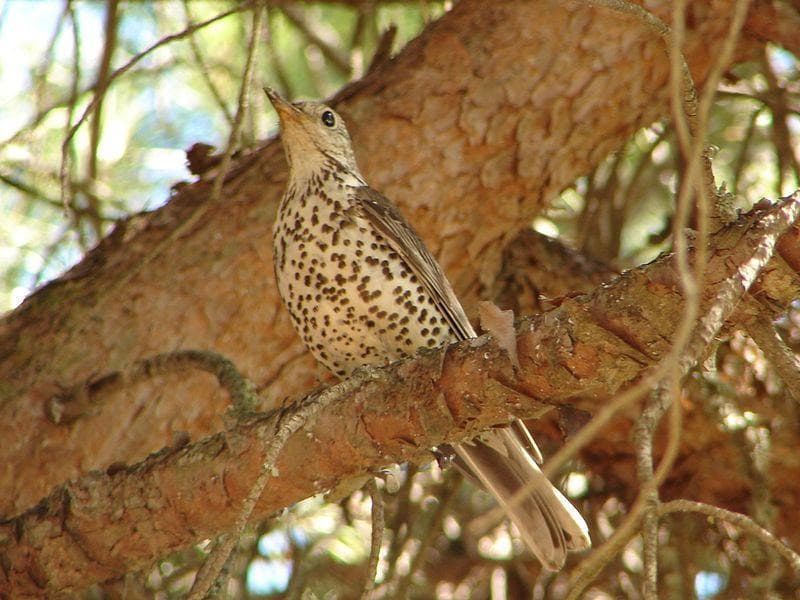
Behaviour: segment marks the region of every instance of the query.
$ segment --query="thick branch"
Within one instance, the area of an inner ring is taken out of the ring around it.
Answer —
[[[522,417],[534,417],[547,405],[572,404],[590,411],[639,377],[667,351],[683,306],[671,257],[667,257],[628,273],[591,294],[567,299],[557,308],[535,319],[523,319],[518,326],[519,371],[515,371],[506,355],[487,337],[471,340],[391,366],[338,401],[322,406],[315,420],[288,438],[273,478],[252,515],[256,519],[388,462],[426,460],[428,447],[459,440],[508,420],[507,409]],[[168,449],[129,469],[90,475],[61,487],[34,509],[4,524],[0,530],[5,578],[0,588],[28,594],[75,589],[143,566],[159,555],[228,529],[239,514],[239,506],[262,467],[264,440],[272,438],[295,409],[289,408],[177,450]],[[761,237],[798,221],[800,194],[776,206],[755,211],[714,236],[708,266],[708,287],[703,306],[711,305],[721,289],[739,277],[739,267],[752,257]],[[783,261],[776,256],[759,279],[760,292],[787,306],[797,294],[800,279],[795,273],[778,285],[773,277]],[[797,227],[783,236],[798,236]]]

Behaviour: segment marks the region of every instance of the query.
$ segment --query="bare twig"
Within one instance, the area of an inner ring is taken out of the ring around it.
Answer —
[[[382,33],[379,39],[374,53],[370,63],[367,69],[367,73],[371,73],[381,66],[391,58],[391,53],[394,41],[398,30],[396,25],[392,24]]]
[[[96,88],[94,82],[78,90],[78,84],[81,79],[81,70],[79,61],[80,57],[80,48],[79,44],[80,36],[79,22],[72,20],[72,8],[71,11],[72,37],[75,50],[70,68],[71,81],[69,95],[52,101],[47,105],[41,108],[11,135],[0,141],[0,149],[18,141],[37,127],[54,111],[65,107],[73,113],[76,102],[88,94],[93,94]],[[128,78],[151,79],[155,76],[161,74],[175,66],[176,60],[167,60],[157,65],[133,69],[128,72]],[[66,127],[65,136],[69,134],[70,128]],[[74,156],[69,158],[74,161]]]
[[[279,84],[277,87],[284,96],[290,98],[293,96],[292,89],[286,70],[280,57],[280,53],[276,51],[275,41],[275,37],[272,31],[272,27],[274,22],[277,9],[273,7],[267,7],[267,37],[265,41],[267,48],[267,55]]]
[[[673,2],[672,32],[662,33],[670,63],[670,82],[671,104],[678,141],[688,165],[680,184],[673,223],[673,240],[680,285],[686,299],[687,317],[681,325],[693,323],[699,312],[699,294],[705,262],[707,226],[705,222],[707,202],[704,186],[697,184],[699,232],[697,250],[700,255],[695,262],[696,270],[691,269],[688,260],[688,242],[685,231],[689,220],[691,191],[695,188],[702,144],[705,135],[696,100],[696,88],[681,50],[684,33],[684,0]],[[644,570],[643,594],[646,600],[655,600],[657,596],[658,554],[658,518],[654,511],[659,504],[658,483],[654,478],[652,449],[654,432],[677,387],[679,378],[678,367],[679,355],[671,361],[665,361],[665,375],[652,395],[636,424],[635,439],[637,462],[637,473],[641,486],[639,500],[636,505],[643,513],[642,531]],[[635,513],[627,519],[633,522],[639,518]],[[685,335],[690,335],[687,327]],[[711,171],[709,164],[706,171]]]
[[[209,205],[218,202],[225,179],[231,163],[234,152],[238,146],[244,117],[249,107],[249,98],[253,68],[257,44],[260,34],[264,9],[258,1],[253,8],[253,16],[244,69],[242,75],[242,82],[239,92],[237,104],[237,110],[231,130],[227,146],[222,158],[218,173],[213,184],[209,201],[192,214],[183,225],[176,230],[177,235],[171,236],[170,242],[180,236],[183,231],[189,230],[205,211]]]
[[[34,94],[37,110],[40,110],[41,104],[43,97],[43,89],[48,80],[48,75],[53,64],[53,59],[56,43],[60,36],[66,20],[70,13],[71,9],[71,0],[65,0],[63,9],[58,18],[52,34],[49,39],[44,54],[41,66],[34,72]]]
[[[351,72],[351,66],[349,60],[344,54],[334,47],[332,43],[324,38],[323,34],[317,31],[306,22],[301,11],[295,7],[288,5],[283,5],[281,10],[290,22],[307,38],[310,43],[319,48],[323,55],[342,75],[349,76]]]
[[[381,492],[377,484],[377,480],[373,477],[368,482],[366,487],[371,497],[371,543],[369,560],[367,566],[367,575],[363,591],[361,596],[362,600],[366,600],[371,597],[371,593],[375,586],[380,555],[385,527],[384,514],[384,506]]]
[[[796,201],[786,204],[782,210],[765,219],[762,226],[763,234],[759,243],[754,247],[749,259],[741,264],[734,275],[723,283],[718,292],[715,301],[700,320],[684,353],[678,360],[679,376],[684,376],[716,335],[727,317],[732,311],[737,301],[750,287],[760,271],[772,256],[778,238],[788,225],[794,222],[800,214],[800,206]],[[573,585],[568,599],[578,599],[592,580],[623,546],[631,531],[635,531],[648,507],[647,495],[659,481],[654,478],[641,491],[638,500],[622,524],[607,543],[582,563],[572,576]],[[796,192],[793,199],[800,200],[800,192]]]
[[[759,116],[765,112],[766,106],[761,106],[753,111],[749,120],[744,138],[741,142],[739,152],[733,167],[732,178],[730,185],[730,189],[734,196],[738,195],[742,172],[747,162],[749,147],[752,141],[757,128],[757,123]]]
[[[619,168],[626,157],[625,149],[621,149],[614,157],[610,165],[602,164],[595,168],[588,178],[587,190],[584,196],[584,209],[579,218],[578,246],[583,253],[604,261],[610,261],[616,259],[619,252],[619,243],[620,233],[618,221],[614,218],[616,210],[615,203],[619,181]],[[602,177],[602,173],[607,173],[603,182],[597,180]]]
[[[196,39],[194,33],[188,36],[189,46],[194,60],[197,66],[197,71],[211,94],[229,126],[233,129],[234,117],[231,113],[225,100],[211,77],[210,70],[206,63]],[[192,26],[192,19],[189,7],[189,0],[183,0],[182,4],[188,28]]]
[[[322,409],[353,392],[365,383],[374,378],[374,373],[372,369],[363,368],[355,372],[352,377],[305,399],[298,404],[292,406],[280,417],[275,426],[274,436],[265,441],[264,457],[259,475],[242,504],[241,509],[232,529],[214,549],[198,573],[187,600],[201,600],[214,582],[237,540],[243,531],[257,502],[271,477],[277,474],[276,461],[288,438],[313,419]]]
[[[418,469],[417,465],[411,464],[407,466],[406,479],[396,494],[397,498],[394,515],[389,529],[392,533],[392,539],[386,554],[386,560],[388,568],[385,578],[386,581],[391,581],[394,576],[394,572],[397,565],[400,552],[411,533],[410,522],[410,495],[413,487],[414,479]],[[406,523],[404,535],[400,535],[401,526]]]
[[[416,574],[421,567],[425,558],[429,547],[441,529],[441,524],[448,511],[461,483],[461,477],[451,474],[443,486],[441,492],[437,494],[438,504],[429,521],[420,539],[419,545],[411,562],[408,572],[401,580],[397,582],[393,592],[389,597],[405,598]],[[390,586],[393,582],[387,582]]]
[[[658,509],[659,516],[663,516],[677,512],[694,512],[726,521],[738,527],[747,533],[752,535],[784,557],[796,573],[800,576],[800,555],[793,550],[787,545],[779,540],[770,532],[759,525],[751,518],[746,515],[703,503],[680,499],[662,504]]]
[[[657,538],[658,520],[654,512],[659,503],[657,487],[647,485],[653,480],[653,433],[663,413],[663,408],[671,399],[673,391],[674,377],[666,376],[653,393],[651,399],[646,405],[636,424],[634,431],[634,442],[636,450],[637,474],[642,490],[640,494],[645,508],[642,526],[644,575],[643,597],[647,600],[657,599],[658,551],[658,542]],[[647,493],[643,490],[648,486]]]
[[[71,28],[73,39],[73,59],[71,72],[72,76],[64,126],[64,136],[67,140],[72,126],[79,95],[78,89],[81,76],[81,39],[79,22],[73,6],[70,1],[68,8],[71,24]],[[66,173],[63,172],[64,164],[60,175],[61,185],[61,203],[64,207],[64,197],[72,198],[74,191],[73,186],[72,167],[76,162],[76,155],[75,146],[71,138],[61,150],[70,158]],[[73,204],[73,209],[70,215],[75,231],[80,235],[80,217]],[[64,186],[68,188],[65,193]]]
[[[795,182],[800,182],[800,164],[793,148],[792,139],[787,120],[789,113],[785,96],[785,91],[779,83],[768,55],[769,49],[765,47],[762,61],[764,74],[768,84],[770,100],[769,105],[772,112],[772,121],[773,141],[778,162],[776,187],[778,195],[783,194],[784,182],[789,173],[793,174]]]
[[[243,11],[251,4],[250,0],[245,1],[226,11],[174,34],[165,36],[145,50],[131,58],[127,63],[113,71],[107,78],[107,86],[129,71],[144,58],[156,50],[170,43],[188,36],[197,31],[231,15]],[[93,99],[86,108],[77,121],[72,126],[62,143],[62,162],[60,172],[60,177],[62,184],[62,202],[66,208],[70,205],[71,200],[66,182],[68,178],[69,166],[69,150],[71,142],[77,131],[95,109],[100,98],[96,93]]]
[[[685,91],[681,95],[681,83],[686,86],[686,72],[679,77],[686,65],[685,60],[679,58],[684,29],[684,4],[681,0],[673,4],[673,35],[669,36],[668,41],[671,64],[671,88],[678,133],[688,162],[686,175],[682,182],[677,202],[674,235],[677,265],[682,289],[693,320],[699,309],[699,291],[702,287],[709,226],[708,197],[716,198],[717,194],[708,152],[701,156],[710,109],[722,71],[730,59],[750,1],[740,0],[737,4],[723,47],[711,69],[694,119],[686,104]],[[644,597],[649,600],[657,599],[658,550],[657,546],[658,517],[655,511],[659,504],[658,485],[666,474],[677,453],[679,427],[672,427],[674,437],[672,457],[662,460],[659,479],[654,478],[652,450],[655,430],[667,407],[671,404],[680,379],[700,357],[703,347],[695,346],[696,352],[687,360],[686,354],[676,362],[645,408],[636,426],[637,469],[642,488],[641,492],[644,509],[643,529],[644,555]],[[687,241],[683,230],[688,219],[690,192],[694,188],[697,194],[698,236],[694,272],[689,268]],[[694,139],[690,140],[682,123],[685,114]],[[698,171],[703,167],[704,181],[698,181]],[[682,97],[684,103],[683,110],[677,110]],[[680,414],[678,404],[672,414]]]
[[[728,66],[733,56],[750,5],[752,0],[736,0],[728,30],[717,55],[707,76],[699,103],[698,118],[695,134],[696,138],[695,145],[691,160],[696,161],[703,169],[703,185],[698,184],[699,211],[706,211],[707,197],[717,200],[712,207],[711,218],[716,220],[717,227],[720,219],[727,220],[718,205],[718,195],[714,179],[709,152],[704,150],[706,133],[712,104],[716,96],[718,87],[723,73]],[[704,214],[698,214],[699,228],[709,225]]]
[[[105,38],[99,66],[95,83],[95,93],[93,101],[95,105],[90,124],[90,137],[86,179],[90,188],[94,189],[98,174],[98,152],[102,131],[103,105],[109,83],[109,76],[112,57],[117,45],[117,35],[119,12],[119,0],[110,0],[106,4],[106,11],[104,27]],[[100,209],[95,197],[87,194],[86,201],[89,217],[89,222],[93,230],[95,240],[101,239],[103,234],[99,213]]]
[[[605,565],[609,564],[640,531],[642,518],[645,509],[643,497],[640,493],[639,499],[631,508],[626,517],[606,542],[599,547],[593,550],[589,558],[583,561],[571,574],[571,589],[565,600],[577,600],[584,597],[583,593],[588,585],[600,572]]]
[[[0,182],[1,182],[34,199],[41,201],[50,206],[56,208],[60,208],[60,202],[55,198],[49,197],[45,191],[28,182],[22,180],[12,175],[0,172]]]

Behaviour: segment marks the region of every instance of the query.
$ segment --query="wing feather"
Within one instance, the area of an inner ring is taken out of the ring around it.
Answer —
[[[528,546],[547,568],[558,571],[563,565],[568,551],[588,548],[591,544],[586,523],[577,511],[543,474],[536,463],[542,463],[541,453],[523,422],[515,418],[510,426],[489,430],[474,440],[455,445],[456,464],[495,496],[517,526]],[[418,235],[390,201],[378,192],[365,186],[356,189],[357,209],[383,236],[391,247],[406,263],[432,298],[449,325],[455,339],[462,340],[477,336],[451,286],[438,263],[427,249]],[[519,490],[530,486],[529,492],[513,505],[509,504]]]
[[[386,197],[369,187],[365,186],[355,189],[355,196],[363,212],[364,217],[382,234],[392,248],[407,264],[434,301],[450,327],[456,340],[463,340],[477,336],[450,284],[437,261],[431,254],[419,236],[396,208]]]

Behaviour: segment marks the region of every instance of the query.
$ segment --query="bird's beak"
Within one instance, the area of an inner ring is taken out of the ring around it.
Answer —
[[[268,87],[263,87],[264,91],[278,114],[279,118],[283,123],[285,120],[296,121],[303,113],[289,102],[285,100],[274,90]]]

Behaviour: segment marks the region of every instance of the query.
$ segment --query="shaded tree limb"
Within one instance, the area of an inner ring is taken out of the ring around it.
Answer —
[[[661,505],[657,509],[659,516],[663,516],[677,512],[694,512],[726,521],[738,527],[747,533],[755,537],[782,556],[790,565],[793,570],[800,576],[800,555],[776,538],[776,536],[756,523],[753,519],[746,515],[736,513],[714,506],[687,500],[675,500]]]
[[[589,295],[566,299],[561,306],[537,318],[521,320],[516,331],[521,369],[515,372],[506,354],[487,336],[419,355],[375,372],[365,381],[355,377],[327,391],[329,401],[313,404],[319,393],[281,410],[176,450],[168,448],[136,465],[111,472],[95,472],[59,487],[35,508],[0,524],[0,550],[3,554],[0,587],[21,595],[74,590],[143,566],[167,552],[230,529],[242,514],[242,501],[254,502],[251,518],[255,520],[343,481],[390,462],[427,460],[429,446],[465,439],[488,427],[507,422],[509,409],[521,417],[533,417],[548,405],[571,404],[594,411],[618,391],[640,377],[668,352],[683,302],[677,288],[672,257],[665,257],[626,274]],[[758,208],[712,236],[702,308],[711,307],[766,234],[774,231],[777,221],[788,227],[797,223],[800,193],[775,206]],[[773,277],[781,265],[773,259],[758,279],[759,293],[787,306],[796,297],[797,273],[792,281]],[[252,499],[252,481],[277,457],[270,486],[257,502]],[[795,225],[783,237],[800,235]],[[265,460],[264,447],[272,448]]]
[[[91,411],[96,404],[101,404],[105,396],[145,381],[172,373],[177,373],[193,370],[201,370],[214,375],[218,382],[229,394],[233,413],[238,416],[244,416],[255,409],[257,403],[254,386],[241,375],[230,360],[214,352],[197,350],[183,350],[159,355],[138,361],[123,371],[114,372],[72,388],[51,398],[46,405],[46,412],[51,421],[57,424],[71,421]]]
[[[800,402],[800,361],[797,356],[786,344],[781,338],[771,319],[760,315],[748,321],[744,325],[747,333],[759,347],[775,369],[785,386],[788,393],[796,402]]]

